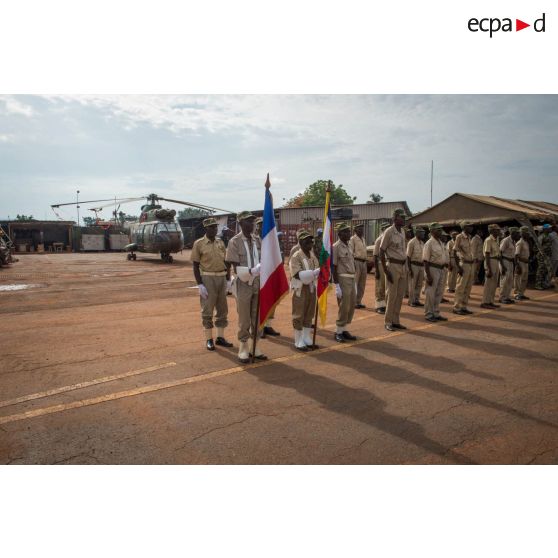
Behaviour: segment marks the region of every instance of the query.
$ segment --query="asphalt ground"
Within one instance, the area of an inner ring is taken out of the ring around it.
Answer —
[[[401,319],[408,331],[391,333],[383,329],[383,318],[373,311],[374,277],[369,274],[365,298],[366,310],[357,310],[350,330],[359,340],[341,345],[333,342],[336,302],[331,293],[327,327],[318,331],[319,350],[301,354],[293,349],[289,298],[280,304],[273,325],[283,335],[263,340],[260,345],[270,360],[242,367],[237,361],[236,304],[229,296],[229,327],[226,334],[236,347],[209,352],[205,349],[198,299],[186,250],[171,266],[147,255],[129,263],[123,254],[71,254],[21,255],[19,263],[0,271],[0,463],[27,464],[152,464],[156,463],[199,464],[454,464],[558,464],[558,294],[554,291],[527,291],[532,300],[494,310],[479,309],[481,287],[474,287],[471,305],[474,315],[466,317],[451,315],[451,304],[442,305],[449,322],[432,324],[425,321],[422,309],[403,306]],[[32,285],[21,290],[4,290],[10,285]]]

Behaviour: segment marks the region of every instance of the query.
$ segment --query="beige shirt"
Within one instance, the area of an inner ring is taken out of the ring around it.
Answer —
[[[484,254],[488,253],[491,258],[500,258],[501,254],[499,241],[490,235],[484,240],[483,251]]]
[[[455,245],[455,241],[454,239],[450,239],[447,244],[447,247],[450,258],[451,257],[453,256],[453,253]]]
[[[194,242],[191,254],[191,261],[199,263],[202,272],[221,272],[226,270],[225,261],[225,255],[226,249],[223,241],[217,237],[213,242],[206,235],[203,237],[198,239]]]
[[[449,253],[447,248],[442,241],[432,237],[425,243],[422,256],[422,260],[438,265],[445,265],[449,264]]]
[[[354,234],[349,241],[349,246],[353,254],[354,258],[364,260],[368,259],[367,258],[366,242],[364,238],[359,237],[358,235]]]
[[[406,260],[405,232],[402,228],[399,233],[395,225],[391,225],[384,233],[383,238],[380,246],[381,250],[385,251],[387,260],[394,259],[404,261]]]
[[[509,259],[514,259],[515,253],[515,245],[513,240],[510,235],[505,238],[501,241],[500,246],[501,255]]]
[[[252,233],[251,238],[252,244],[244,235],[241,230],[241,232],[231,238],[228,244],[226,252],[226,261],[233,262],[242,267],[253,267],[259,262],[261,255],[261,239]],[[254,256],[253,252],[254,243],[257,249],[258,261],[254,261]],[[252,253],[248,255],[246,249],[244,241],[246,240],[247,244]]]
[[[470,262],[475,259],[474,247],[472,238],[464,232],[458,234],[455,241],[454,249],[461,263],[465,260]]]
[[[422,264],[422,257],[424,245],[424,242],[420,240],[416,237],[412,238],[407,245],[407,250],[406,252],[411,261],[415,261]]]
[[[380,255],[380,247],[383,237],[383,233],[381,233],[379,237],[376,240],[373,251],[373,256],[375,256],[379,257]]]
[[[479,260],[483,260],[484,256],[483,251],[483,241],[481,237],[477,234],[472,238],[472,248],[474,256],[475,259]]]
[[[299,250],[300,250],[300,246],[299,243],[296,243],[291,249],[289,255],[289,261],[295,253]]]
[[[314,270],[318,268],[319,264],[318,260],[311,249],[310,253],[310,257],[306,256],[302,249],[299,249],[293,256],[289,261],[289,267],[291,276],[293,279],[298,272],[305,270]],[[305,260],[308,267],[305,266]]]
[[[348,244],[346,244],[339,239],[333,246],[332,256],[333,262],[337,270],[337,274],[355,274],[355,267],[354,258],[351,250]]]
[[[528,241],[522,238],[520,238],[517,242],[515,246],[515,255],[519,256],[523,260],[528,261],[530,254],[530,247]]]

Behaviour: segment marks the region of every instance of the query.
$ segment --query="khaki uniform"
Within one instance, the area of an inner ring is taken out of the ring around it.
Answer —
[[[440,316],[439,306],[443,296],[444,290],[445,269],[449,263],[449,253],[447,247],[441,240],[432,237],[424,244],[423,255],[423,260],[430,263],[430,274],[433,280],[432,285],[426,285],[425,313],[426,317],[436,317]]]
[[[366,242],[364,238],[360,238],[356,233],[351,238],[348,243],[353,255],[355,262],[355,281],[357,290],[356,297],[356,305],[362,304],[362,301],[366,285],[367,271],[367,266],[366,261],[367,257]]]
[[[463,275],[458,275],[454,300],[454,310],[467,309],[469,299],[476,271],[474,240],[463,231],[456,238],[454,248],[463,270]]]
[[[386,304],[386,295],[385,291],[386,283],[385,274],[382,266],[379,260],[378,269],[380,278],[375,281],[375,309],[381,309],[385,308]],[[383,238],[383,232],[377,239],[374,245],[373,255],[375,258],[380,256],[380,245]]]
[[[403,300],[407,278],[406,275],[406,263],[405,232],[403,229],[399,232],[395,225],[391,225],[384,233],[380,247],[381,250],[385,252],[388,270],[391,272],[393,282],[388,281],[386,276],[386,288],[387,304],[385,316],[385,324],[399,324],[401,305]]]
[[[518,258],[518,268],[521,269],[521,274],[516,274],[514,280],[514,294],[523,296],[528,283],[528,265],[530,254],[529,242],[520,237],[515,246],[515,254]]]
[[[336,267],[337,279],[342,292],[342,296],[340,300],[338,298],[338,315],[336,323],[338,327],[343,328],[352,322],[355,308],[356,295],[355,280],[355,262],[349,245],[339,240],[333,244],[332,257],[333,263]]]
[[[500,244],[500,249],[502,258],[501,263],[502,269],[505,269],[506,273],[500,275],[500,300],[505,300],[510,299],[512,292],[514,275],[515,244],[510,235],[502,240]]]
[[[420,303],[420,293],[422,289],[424,281],[424,266],[422,256],[424,246],[424,242],[415,237],[409,241],[406,251],[407,257],[410,259],[413,276],[409,275],[408,281],[409,283],[409,304]]]
[[[296,243],[291,249],[289,255],[289,261],[295,253],[299,250],[300,250],[300,246],[299,243]]]
[[[447,249],[450,259],[449,264],[452,268],[451,272],[448,267],[447,282],[447,287],[448,291],[455,291],[458,276],[457,269],[454,258],[455,241],[452,238],[447,244]]]
[[[305,286],[300,279],[295,279],[295,275],[301,271],[308,270],[316,270],[320,265],[312,250],[309,257],[300,249],[290,260],[289,266],[291,277],[291,288],[293,292],[292,299],[292,321],[294,330],[301,330],[312,326],[316,305],[316,280]]]
[[[480,235],[476,234],[472,239],[472,246],[475,262],[475,267],[473,279],[474,282],[478,281],[480,269],[483,264],[484,259],[483,248],[483,241]]]
[[[489,254],[488,263],[493,276],[489,278],[486,274],[485,280],[482,304],[495,304],[495,295],[499,280],[499,262],[501,255],[499,241],[490,234],[485,240],[483,248],[483,252]],[[485,263],[485,271],[489,270]]]
[[[194,241],[190,261],[199,263],[202,282],[208,292],[208,298],[200,298],[203,329],[213,329],[213,316],[215,311],[215,327],[222,328],[227,327],[228,306],[226,297],[227,289],[225,258],[226,249],[222,240],[216,237],[213,242],[205,236]]]
[[[252,327],[257,318],[257,299],[259,295],[260,277],[254,277],[252,283],[241,281],[238,276],[234,280],[235,284],[234,289],[236,293],[237,309],[239,321],[238,328],[239,326],[238,337],[239,341],[246,342],[253,335]],[[261,250],[261,242],[260,238],[253,234],[250,239],[246,238],[241,231],[231,239],[227,247],[226,256],[226,261],[233,262],[240,266],[252,268],[258,264],[260,260]]]

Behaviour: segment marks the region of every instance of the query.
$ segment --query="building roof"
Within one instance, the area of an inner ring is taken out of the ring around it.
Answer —
[[[413,216],[408,221],[415,225],[426,225],[431,222],[438,222],[444,225],[455,225],[464,219],[479,223],[531,220],[544,221],[558,218],[558,205],[548,202],[543,202],[509,199],[497,197],[462,193],[455,193],[439,203]]]
[[[25,226],[66,226],[75,225],[77,224],[73,221],[46,220],[21,221],[15,220],[7,221],[2,221],[2,222],[10,225]]]

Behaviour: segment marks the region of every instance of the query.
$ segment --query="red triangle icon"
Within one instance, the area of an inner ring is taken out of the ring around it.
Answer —
[[[530,24],[528,24],[518,19],[516,19],[516,31],[519,31],[528,27],[530,27]]]

